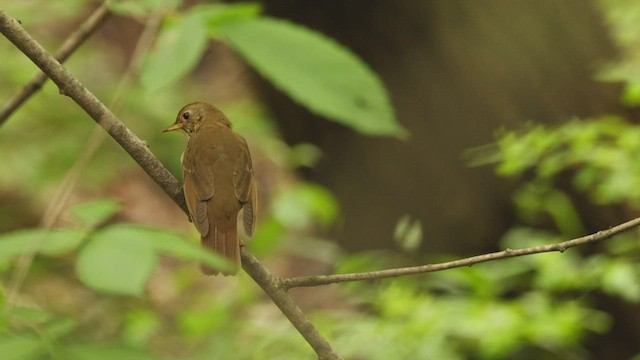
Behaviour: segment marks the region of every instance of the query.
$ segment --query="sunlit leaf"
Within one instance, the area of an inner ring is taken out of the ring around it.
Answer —
[[[408,132],[397,122],[386,91],[378,76],[351,51],[322,34],[287,21],[264,17],[230,23],[223,28],[223,33],[231,46],[265,77],[293,99],[317,114],[339,122],[365,134],[404,137]]]
[[[140,237],[138,229],[125,226],[111,226],[93,235],[89,242],[81,251],[77,259],[76,272],[80,280],[88,286],[96,290],[125,295],[141,295],[145,288],[148,279],[156,263],[156,255],[152,244],[147,237]]]

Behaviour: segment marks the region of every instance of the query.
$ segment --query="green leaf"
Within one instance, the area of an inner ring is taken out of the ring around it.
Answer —
[[[101,199],[82,203],[76,205],[70,209],[70,213],[76,218],[84,224],[90,227],[94,227],[106,221],[107,220],[121,209],[122,205],[119,200],[109,199]]]
[[[222,30],[229,44],[266,78],[296,101],[315,113],[351,127],[359,132],[369,135],[388,135],[403,138],[408,133],[396,120],[386,90],[377,76],[367,65],[348,49],[322,34],[284,20],[264,17],[254,19],[229,23]]]
[[[197,5],[190,9],[189,13],[197,17],[206,27],[210,36],[215,37],[220,36],[220,32],[222,27],[232,22],[254,18],[260,14],[262,10],[262,6],[258,3],[218,4],[207,4]]]
[[[82,250],[77,258],[76,272],[80,280],[89,287],[98,290],[116,294],[131,295],[141,295],[156,263],[156,256],[153,245],[142,229],[124,225],[116,225],[107,228],[94,234],[89,242]]]
[[[159,37],[154,49],[149,55],[145,63],[140,76],[142,85],[149,91],[154,91],[174,83],[190,72],[199,63],[208,41],[205,24],[192,13],[190,13],[167,23],[160,33]]]
[[[15,231],[10,233],[0,235],[0,262],[9,260],[14,257],[34,251],[48,255],[57,255],[69,252],[77,247],[83,240],[85,233],[79,230],[73,229],[52,229],[48,231],[43,229],[27,229]]]

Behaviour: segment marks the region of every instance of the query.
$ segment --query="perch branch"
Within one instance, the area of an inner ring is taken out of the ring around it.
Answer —
[[[105,2],[96,9],[63,43],[54,56],[59,62],[64,63],[77,48],[85,42],[100,26],[110,15],[107,6]],[[36,92],[40,89],[48,77],[43,72],[39,72],[18,92],[5,103],[0,111],[0,126],[24,103]]]
[[[589,243],[604,240],[626,231],[640,226],[640,218],[636,218],[616,226],[588,235],[559,243],[518,249],[507,249],[503,251],[480,255],[443,263],[431,264],[409,267],[390,269],[368,272],[339,274],[301,277],[282,279],[282,287],[288,290],[297,287],[310,287],[345,282],[378,279],[440,271],[455,268],[469,266],[485,262],[501,259],[556,251],[563,252],[570,248]]]
[[[69,96],[89,114],[91,118],[109,133],[168,195],[187,213],[186,207],[180,184],[150,151],[144,142],[135,135],[103,104],[85,87],[76,79],[37,42],[23,29],[17,21],[0,10],[0,32],[37,65],[59,87],[60,93]],[[291,299],[280,285],[280,280],[269,273],[267,269],[262,266],[259,261],[243,248],[242,252],[243,268],[270,297],[276,304],[317,353],[319,359],[341,359],[299,308]]]

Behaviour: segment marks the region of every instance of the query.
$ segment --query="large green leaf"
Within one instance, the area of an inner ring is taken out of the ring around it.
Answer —
[[[180,16],[168,18],[161,32],[153,50],[145,63],[141,73],[141,82],[146,89],[152,91],[171,85],[187,75],[200,61],[205,50],[209,36],[215,37],[219,36],[221,27],[228,23],[255,17],[261,12],[261,6],[257,3],[242,3],[233,5],[223,4],[206,4],[196,5]],[[162,1],[154,0],[145,0],[149,2],[148,6],[163,6]],[[171,1],[167,0],[165,6],[172,5]]]
[[[88,286],[96,290],[125,295],[138,295],[142,294],[157,260],[153,245],[146,233],[144,228],[122,225],[115,225],[107,228],[94,234],[89,242],[82,250],[77,258],[76,271],[79,279]]]
[[[203,23],[206,27],[210,36],[216,37],[220,35],[221,28],[229,23],[241,20],[251,19],[259,15],[261,11],[261,4],[249,2],[248,3],[226,4],[215,3],[213,4],[199,4],[190,9],[189,13]]]
[[[186,15],[170,21],[165,25],[160,34],[154,49],[149,55],[145,63],[140,76],[142,85],[150,91],[157,90],[175,82],[183,77],[196,66],[206,48],[208,38],[204,22],[197,18],[193,12]]]
[[[396,120],[385,88],[374,72],[352,52],[329,38],[319,33],[287,21],[264,17],[259,18],[233,22],[223,25],[222,32],[228,43],[265,77],[295,100],[315,113],[351,127],[360,132],[371,135],[390,135],[403,138],[407,132]]]
[[[81,242],[85,235],[82,231],[74,229],[53,229],[49,230],[39,229],[24,229],[0,235],[0,261],[4,261],[9,260],[14,257],[34,251],[48,255],[56,255],[68,252],[76,248]]]
[[[83,249],[79,256],[76,269],[79,277],[84,283],[95,289],[119,294],[140,295],[143,290],[160,253],[166,253],[182,259],[196,261],[223,270],[229,270],[233,267],[227,260],[220,256],[204,249],[198,244],[185,241],[182,236],[170,231],[129,224],[120,224],[108,227],[92,236],[90,243]]]

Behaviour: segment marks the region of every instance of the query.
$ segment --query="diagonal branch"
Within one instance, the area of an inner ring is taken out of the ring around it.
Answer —
[[[150,151],[144,142],[129,130],[114,114],[74,77],[22,28],[18,22],[0,10],[0,32],[37,65],[58,86],[61,93],[70,97],[79,105],[106,131],[116,140],[157,184],[186,212],[186,207],[180,184]],[[267,269],[262,266],[259,261],[243,248],[242,252],[243,268],[269,296],[317,353],[319,359],[341,359],[280,285],[280,279],[270,274]]]
[[[443,263],[421,265],[419,266],[390,269],[368,272],[326,275],[290,278],[282,279],[282,286],[286,290],[297,287],[310,287],[344,282],[369,280],[396,277],[405,275],[420,274],[445,270],[455,268],[469,266],[485,262],[501,259],[556,251],[563,252],[570,248],[589,243],[608,239],[616,235],[640,226],[640,218],[636,218],[616,226],[588,235],[563,242],[552,244],[519,249],[507,249],[503,251],[480,255]]]
[[[55,58],[63,64],[77,48],[85,42],[90,36],[110,15],[106,2],[96,9],[63,43],[56,53]],[[36,75],[17,93],[8,100],[0,110],[0,126],[7,121],[10,116],[37,91],[42,87],[47,78],[46,74],[41,72]]]

